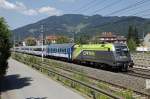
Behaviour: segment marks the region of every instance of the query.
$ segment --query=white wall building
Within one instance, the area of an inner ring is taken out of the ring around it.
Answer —
[[[142,46],[136,48],[137,51],[150,51],[150,33],[147,33],[147,34],[144,38]]]
[[[145,36],[144,40],[143,44],[145,45],[143,46],[150,48],[150,33],[149,33]]]

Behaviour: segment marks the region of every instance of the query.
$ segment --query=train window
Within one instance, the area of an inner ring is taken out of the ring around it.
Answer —
[[[59,48],[57,48],[57,52],[59,53]]]
[[[61,52],[62,54],[63,50],[61,47]]]
[[[61,49],[62,54],[63,53],[63,49]]]
[[[55,48],[55,54],[57,52],[57,48]]]
[[[59,54],[61,51],[60,47],[58,50]]]
[[[51,48],[48,48],[50,53],[51,53]]]
[[[64,53],[66,53],[66,49],[64,49]]]
[[[53,48],[53,53],[55,53],[55,48]]]
[[[58,52],[58,48],[56,48],[56,52]]]
[[[67,53],[69,53],[69,48],[67,48]]]
[[[57,52],[57,48],[55,48],[55,54]]]
[[[49,54],[50,51],[48,47],[47,51]]]
[[[56,48],[54,48],[54,53],[56,53]]]
[[[65,51],[67,50],[63,49],[63,53],[65,53]]]
[[[52,48],[50,48],[50,52],[52,53]]]
[[[57,50],[58,54],[59,52],[59,47]]]
[[[127,56],[129,52],[128,51],[127,47],[125,46],[116,46],[115,50],[116,48],[116,54],[120,56]]]
[[[65,53],[67,53],[67,47],[65,50]]]
[[[43,51],[46,51],[46,48],[44,48]]]
[[[35,48],[34,51],[42,51],[42,48]]]

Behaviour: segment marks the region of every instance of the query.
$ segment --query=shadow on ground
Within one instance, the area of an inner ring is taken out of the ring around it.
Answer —
[[[0,92],[3,92],[16,89],[20,89],[26,86],[29,86],[31,81],[33,80],[29,77],[26,77],[22,78],[18,75],[17,74],[15,75],[8,75],[2,78],[0,78]]]

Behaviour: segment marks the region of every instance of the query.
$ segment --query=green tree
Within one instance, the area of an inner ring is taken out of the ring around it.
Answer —
[[[129,26],[129,28],[127,38],[127,43],[130,50],[134,51],[139,44],[140,43],[139,38],[138,31],[136,27],[134,28],[131,26]]]
[[[25,40],[27,46],[32,46],[36,45],[36,39],[32,37],[27,37]]]
[[[133,35],[133,27],[131,26],[129,26],[127,38],[127,41],[131,39]]]
[[[131,51],[135,51],[136,49],[136,43],[133,39],[129,39],[127,43],[130,50]]]
[[[0,77],[4,76],[6,73],[6,71],[8,67],[8,62],[7,61],[11,54],[10,53],[10,46],[11,48],[10,39],[11,33],[9,29],[8,30],[8,26],[5,21],[4,18],[0,18]]]
[[[58,39],[56,41],[58,44],[67,43],[69,42],[69,38],[65,36],[62,36],[58,37]]]
[[[90,36],[86,34],[83,34],[76,36],[75,43],[80,44],[88,44],[90,40]]]
[[[133,37],[136,43],[136,45],[139,45],[140,41],[139,42],[139,37],[137,28],[135,26],[134,33]]]

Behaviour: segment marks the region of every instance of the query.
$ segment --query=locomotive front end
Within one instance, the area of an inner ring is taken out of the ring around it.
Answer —
[[[128,67],[133,67],[134,64],[131,58],[131,56],[128,48],[127,45],[123,44],[117,44],[113,45],[115,46],[115,54],[114,52],[116,63],[115,61],[117,68],[118,66],[121,70],[122,71],[127,71],[128,69]]]

